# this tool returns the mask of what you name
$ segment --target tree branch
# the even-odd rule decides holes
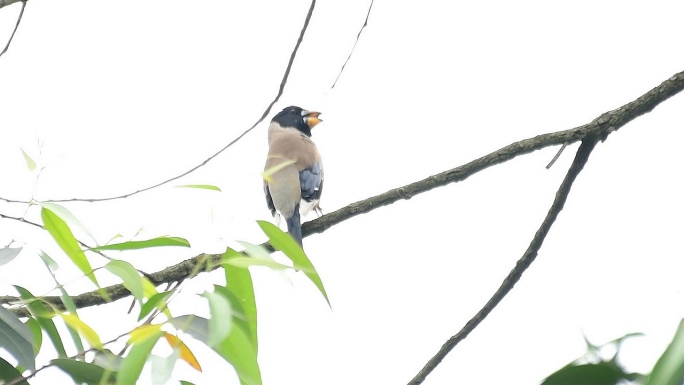
[[[8,40],[6,45],[0,54],[0,57],[5,54],[9,48],[10,45],[19,26],[21,22],[27,2],[27,0],[22,0],[22,6],[19,14],[13,31]],[[0,8],[8,4],[4,4],[4,0],[0,0]]]
[[[330,89],[334,88],[337,82],[341,76],[354,51],[362,33],[368,23],[368,19],[371,12],[373,6],[374,0],[371,0],[364,23],[358,32],[356,40],[352,48],[348,57],[345,61],[341,68],[339,73]]]
[[[25,2],[24,0],[0,0],[0,8],[2,8],[9,5],[13,4],[20,1],[24,1]]]
[[[432,357],[413,379],[407,385],[417,385],[422,383],[425,379],[441,362],[455,346],[469,335],[489,314],[513,288],[525,271],[535,259],[547,235],[560,212],[563,208],[571,189],[573,182],[582,170],[595,146],[598,141],[598,137],[586,137],[577,151],[576,156],[556,194],[554,201],[540,227],[533,238],[528,248],[502,283],[500,287],[484,306],[466,324],[459,332],[447,340],[439,350],[436,355]]]
[[[302,229],[303,236],[320,233],[341,222],[403,199],[409,199],[414,196],[448,184],[462,181],[487,168],[507,161],[519,156],[550,146],[568,144],[593,138],[603,140],[612,132],[617,130],[637,117],[653,110],[656,106],[684,89],[684,72],[680,72],[632,102],[612,111],[603,114],[589,123],[572,129],[538,136],[516,142],[466,164],[443,172],[404,186],[392,189],[380,195],[362,200],[303,224]],[[187,278],[197,264],[210,257],[212,262],[217,262],[221,256],[202,254],[147,276],[156,285],[180,281]],[[73,298],[78,308],[102,304],[106,302],[94,292],[79,295]],[[115,285],[105,288],[113,300],[131,295],[122,285]],[[57,306],[61,306],[61,301],[58,296],[42,297]],[[2,296],[0,303],[9,303],[19,301],[18,297]],[[16,308],[11,310],[19,316],[27,316],[25,308]]]

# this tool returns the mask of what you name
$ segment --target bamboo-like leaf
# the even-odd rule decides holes
[[[647,378],[645,385],[681,385],[684,381],[684,318],[680,323],[671,342],[656,363],[651,373]]]
[[[24,367],[32,371],[35,371],[35,358],[33,348],[35,341],[32,333],[27,326],[20,321],[17,317],[4,307],[0,306],[0,346],[8,352]]]
[[[209,337],[209,320],[200,316],[192,315],[182,315],[184,316],[175,317],[167,321],[176,328],[190,335],[194,338],[208,345]]]
[[[17,248],[5,247],[0,249],[0,266],[4,265],[10,262],[19,255],[19,254],[23,248],[21,247]]]
[[[224,262],[226,264],[241,268],[247,268],[251,266],[262,266],[277,270],[281,270],[292,269],[293,267],[279,263],[274,260],[246,257],[237,257]]]
[[[40,250],[39,255],[53,277],[53,279],[55,278],[54,274],[59,268],[59,266],[55,260],[53,259],[42,250]]]
[[[269,242],[274,249],[282,251],[293,263],[295,268],[303,271],[308,278],[314,283],[324,297],[329,306],[331,305],[321,279],[315,268],[300,246],[287,234],[271,223],[266,221],[257,221],[262,230],[269,237]]]
[[[30,171],[34,171],[36,168],[36,164],[34,160],[22,149],[21,150],[22,154],[26,163],[27,167]]]
[[[80,248],[78,243],[66,222],[44,205],[41,211],[42,220],[45,228],[50,234],[64,252],[81,271],[99,288],[99,285],[93,273],[93,270],[82,249]]]
[[[0,377],[1,383],[9,383],[10,381],[14,381],[22,377],[22,374],[14,366],[10,364],[6,361],[0,357]],[[17,383],[17,385],[29,385],[28,382],[25,380]]]
[[[180,353],[178,349],[174,349],[171,354],[166,357],[151,354],[148,360],[150,364],[151,372],[151,385],[158,385],[167,384],[171,378],[175,365],[178,360]]]
[[[205,292],[201,295],[208,300],[211,316],[209,319],[209,338],[208,345],[213,348],[226,338],[230,332],[232,325],[232,312],[230,302],[222,295],[211,292]]]
[[[249,270],[235,267],[230,265],[224,265],[224,269],[226,284],[225,288],[237,298],[240,304],[240,309],[244,316],[244,321],[248,331],[249,338],[255,351],[258,351],[257,322],[257,311],[253,283]],[[222,261],[227,261],[242,256],[233,249],[227,248],[226,252],[222,256]],[[237,320],[236,324],[241,325],[241,321]],[[220,289],[215,289],[215,291],[221,293]]]
[[[186,247],[191,247],[188,241],[179,237],[169,237],[163,236],[147,240],[137,241],[129,241],[116,244],[106,245],[93,248],[91,250],[116,250],[120,251],[127,250],[134,250],[147,248],[171,246]]]
[[[103,348],[103,345],[99,336],[90,326],[85,323],[77,316],[73,314],[65,313],[57,313],[64,321],[67,325],[76,330],[85,338],[92,347],[98,349],[98,350]]]
[[[74,228],[82,233],[94,244],[98,243],[92,234],[66,207],[53,203],[41,203],[40,205],[44,208],[48,209],[63,220],[70,228]]]
[[[98,365],[72,359],[65,358],[52,360],[51,363],[59,368],[70,376],[75,383],[98,384],[110,384],[116,381],[116,373],[108,370]]]
[[[151,351],[161,336],[161,325],[147,325],[136,328],[130,335],[129,342],[131,346],[128,354],[121,363],[120,371],[117,376],[117,385],[128,385],[137,383],[138,379],[146,361],[150,355]]]
[[[158,293],[149,298],[146,302],[142,304],[140,312],[138,318],[139,321],[148,315],[153,309],[157,309],[169,311],[165,303],[166,298],[171,294],[168,292],[161,292],[163,293]],[[166,315],[170,317],[170,314]]]
[[[262,380],[259,365],[257,359],[257,351],[253,348],[249,335],[240,328],[232,328],[231,332],[214,350],[219,354],[234,367],[242,383],[248,385],[262,385]]]
[[[249,334],[239,327],[237,328],[232,328],[228,336],[216,346],[212,348],[222,357],[234,367],[242,383],[248,385],[262,385],[261,375],[257,359],[256,349],[254,348]],[[170,323],[203,343],[209,345],[210,322],[207,318],[191,315],[173,318]]]
[[[199,372],[202,372],[201,366],[195,356],[185,343],[177,337],[169,333],[164,333],[164,337],[172,348],[179,351],[180,358],[187,363],[194,369]]]
[[[188,184],[186,185],[180,185],[175,187],[180,188],[186,188],[203,189],[221,192],[221,189],[218,187],[213,185],[199,184]]]
[[[132,293],[135,299],[140,300],[144,297],[143,281],[137,270],[128,262],[120,260],[112,260],[104,266],[107,270],[121,278],[125,287]]]
[[[34,357],[38,354],[42,345],[42,330],[39,322],[34,318],[30,317],[26,320],[25,324],[32,334],[34,339],[33,350],[34,348]]]
[[[262,173],[262,177],[265,181],[270,182],[271,180],[271,176],[277,172],[288,166],[293,164],[297,162],[295,161],[297,160],[278,157],[283,159],[283,161],[275,166],[270,168],[266,170]]]
[[[62,340],[56,327],[52,319],[54,317],[54,313],[48,311],[44,304],[35,298],[32,293],[22,287],[14,285],[22,300],[25,301],[30,313],[35,316],[42,329],[46,332],[57,352],[59,357],[66,357],[66,352]]]

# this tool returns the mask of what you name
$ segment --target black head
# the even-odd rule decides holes
[[[272,122],[278,123],[280,126],[285,127],[294,128],[310,137],[312,128],[322,121],[322,120],[318,118],[320,114],[319,112],[311,112],[296,106],[289,106],[284,109],[273,117]]]

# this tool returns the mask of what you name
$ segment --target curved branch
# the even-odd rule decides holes
[[[632,102],[612,111],[603,114],[589,123],[572,129],[538,136],[516,142],[466,164],[443,172],[404,186],[392,189],[382,194],[362,200],[303,224],[302,229],[303,236],[320,233],[341,222],[403,199],[409,199],[414,196],[451,183],[459,182],[489,167],[505,162],[514,158],[546,147],[572,143],[589,138],[604,140],[612,132],[617,130],[637,117],[653,110],[656,106],[684,89],[684,72],[680,72]],[[198,264],[209,259],[213,262],[218,262],[220,255],[202,254],[147,276],[156,285],[185,280]],[[78,308],[103,304],[106,302],[95,292],[90,292],[73,297]],[[113,300],[127,296],[131,293],[120,284],[105,288]],[[61,306],[61,299],[57,296],[42,297],[57,306]],[[1,296],[0,303],[9,303],[20,301],[17,297]],[[12,311],[19,316],[27,316],[25,308],[17,308]]]
[[[524,272],[536,258],[539,250],[558,215],[563,208],[571,189],[573,183],[587,162],[590,155],[598,141],[598,137],[589,137],[582,141],[575,158],[557,192],[554,201],[540,227],[535,234],[528,248],[502,283],[500,287],[484,306],[466,324],[459,332],[447,340],[439,350],[436,355],[432,357],[413,379],[407,385],[417,385],[422,383],[425,379],[441,362],[455,346],[469,335],[489,314],[513,288]]]
[[[0,53],[0,57],[6,53],[11,43],[20,24],[22,19],[27,2],[27,0],[21,0],[22,2],[22,6],[19,14],[13,31],[9,38],[5,47],[4,48]],[[6,4],[5,5],[4,0],[0,0],[0,8],[11,3]]]
[[[317,0],[312,1],[302,27],[295,46],[292,51],[284,74],[281,81],[277,94],[264,111],[259,119],[249,128],[217,152],[206,159],[201,163],[186,171],[181,174],[142,189],[121,195],[103,198],[72,198],[64,199],[46,200],[43,202],[73,202],[77,201],[84,202],[100,202],[126,198],[161,186],[178,179],[184,177],[202,167],[233,145],[254,129],[258,125],[270,114],[272,108],[279,100],[283,93],[299,48],[303,40],[305,33],[308,28],[315,6]],[[26,202],[1,198],[0,199],[12,203],[28,203]]]

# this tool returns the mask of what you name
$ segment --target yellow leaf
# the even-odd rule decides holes
[[[72,314],[66,313],[59,313],[59,315],[64,321],[68,326],[77,331],[86,339],[91,346],[98,349],[102,349],[103,345],[97,333],[90,327],[86,324],[77,316]]]
[[[201,366],[194,355],[188,347],[177,337],[173,335],[168,333],[164,333],[164,336],[169,344],[173,349],[179,349],[180,358],[184,361],[188,363],[191,367],[200,372],[202,372]]]
[[[158,324],[154,325],[145,325],[138,327],[131,332],[128,342],[130,344],[138,344],[158,335],[161,331],[162,324]]]
[[[271,176],[282,169],[288,166],[289,165],[296,163],[296,160],[282,158],[285,160],[281,163],[277,164],[277,165],[266,170],[262,173],[262,178],[268,182],[272,181],[271,180]],[[271,158],[280,158],[282,157],[271,156]]]

